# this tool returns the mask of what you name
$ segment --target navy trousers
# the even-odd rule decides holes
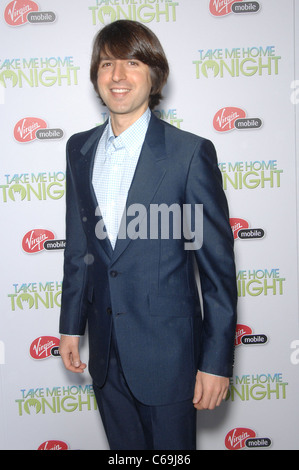
[[[94,383],[94,391],[109,445],[111,450],[196,450],[196,412],[191,399],[186,401],[162,406],[148,406],[141,403],[133,396],[126,382],[121,366],[114,333],[112,333],[111,349],[107,379],[104,386],[100,388]]]

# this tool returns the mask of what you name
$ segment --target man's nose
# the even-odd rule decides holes
[[[116,61],[113,70],[113,74],[112,79],[115,81],[119,81],[125,79],[126,77],[125,65],[120,61]]]

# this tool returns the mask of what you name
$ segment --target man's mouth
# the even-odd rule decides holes
[[[123,94],[128,92],[131,90],[124,88],[114,88],[110,90],[112,91],[110,92],[118,94]]]

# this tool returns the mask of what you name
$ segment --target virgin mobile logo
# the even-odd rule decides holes
[[[271,439],[267,438],[257,438],[255,433],[252,429],[246,428],[233,428],[226,436],[225,441],[225,445],[228,450],[239,450],[245,448],[257,448],[262,447],[266,448],[271,446]]]
[[[251,334],[252,333],[252,329],[249,326],[245,325],[238,324],[236,328],[235,341],[235,346],[237,346],[241,345],[242,341],[242,337],[245,335]]]
[[[58,347],[59,349],[59,339],[55,337],[49,336],[42,336],[35,339],[32,343],[30,347],[30,355],[32,358],[37,360],[44,359],[54,356],[55,357],[59,357]]]
[[[42,229],[35,229],[31,230],[24,235],[22,242],[22,247],[25,252],[31,254],[40,252],[44,250],[44,242],[48,240],[54,240],[55,238],[54,233],[48,230]]]
[[[11,26],[20,26],[25,24],[29,22],[33,24],[38,23],[51,23],[56,20],[56,16],[54,12],[40,12],[37,3],[31,0],[14,0],[7,5],[4,12],[4,18],[7,24]]]
[[[43,119],[32,117],[28,117],[22,119],[18,121],[14,128],[14,138],[19,142],[23,143],[30,142],[36,139],[36,130],[41,129],[47,128],[47,123]]]
[[[239,230],[249,228],[249,223],[245,220],[241,218],[230,218],[230,223],[234,237],[235,240],[239,238],[238,237]]]
[[[249,228],[249,224],[246,220],[239,218],[230,218],[230,223],[234,237],[235,240],[239,239],[244,240],[261,239],[264,237],[265,233],[264,229],[260,228]]]
[[[62,441],[58,440],[49,440],[47,441],[46,441],[39,446],[37,450],[68,450],[69,448],[68,444]]]
[[[236,329],[235,342],[235,346],[238,346],[242,344],[247,345],[263,345],[267,343],[268,339],[266,335],[262,334],[252,334],[253,332],[251,328],[249,326],[241,324],[238,324]]]
[[[255,13],[259,11],[260,7],[259,3],[255,1],[249,1],[245,2],[242,0],[210,0],[210,4],[209,7],[211,14],[218,17],[227,15],[231,13]]]
[[[232,450],[241,449],[245,447],[245,444],[247,439],[256,437],[256,433],[252,430],[248,428],[236,428],[232,430],[226,435],[225,441],[225,445],[228,450]]]
[[[47,128],[47,123],[43,119],[34,117],[25,117],[18,121],[14,128],[14,137],[18,142],[22,143],[26,143],[31,142],[37,139],[40,140],[47,140],[58,139],[62,138],[64,134],[61,128],[51,129]]]
[[[240,130],[255,129],[259,128],[263,125],[261,119],[257,118],[250,118],[246,117],[246,112],[240,108],[236,107],[224,107],[219,110],[215,115],[213,121],[213,126],[216,131],[221,132],[227,132],[236,129]]]
[[[16,0],[11,2],[7,5],[5,9],[4,16],[6,23],[12,26],[18,26],[27,23],[27,15],[32,11],[38,11],[38,5],[34,2],[30,0]]]

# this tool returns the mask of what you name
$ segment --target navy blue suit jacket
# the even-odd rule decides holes
[[[217,375],[232,376],[237,294],[232,232],[229,222],[228,209],[214,147],[210,141],[178,129],[160,120],[153,113],[127,199],[127,208],[134,204],[142,204],[148,211],[141,224],[147,224],[150,205],[173,204],[203,205],[203,246],[196,250],[185,250],[185,238],[141,237],[134,239],[130,236],[118,240],[113,251],[108,238],[100,239],[96,236],[96,228],[101,218],[92,184],[93,163],[97,146],[105,125],[72,136],[67,145],[66,242],[60,326],[60,334],[83,335],[88,323],[89,351],[89,371],[95,383],[102,387],[106,377],[112,321],[114,326],[122,366],[128,385],[137,399],[148,405],[160,405],[187,399],[193,397],[196,369]],[[202,294],[201,302],[195,275],[196,264],[199,272]],[[135,218],[127,216],[126,225]]]

